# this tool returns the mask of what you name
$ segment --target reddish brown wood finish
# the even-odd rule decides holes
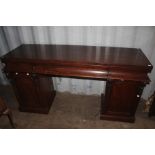
[[[102,104],[101,119],[109,119],[114,120],[116,117],[117,119],[118,120],[123,121],[134,122],[135,118],[134,117],[137,107],[139,101],[144,87],[144,84],[139,82],[129,81],[122,81],[114,80],[112,81],[107,81],[106,86],[106,92],[105,97],[106,98],[102,99]]]
[[[151,72],[153,67],[149,61],[140,49],[132,48],[101,47],[93,46],[60,45],[22,45],[1,58],[2,62],[6,64],[4,70],[12,80],[13,85],[16,90],[18,98],[20,105],[20,110],[24,111],[41,112],[47,112],[50,106],[49,101],[50,91],[49,76],[61,76],[70,77],[85,78],[103,80],[108,80],[106,90],[104,102],[102,102],[101,115],[101,119],[116,120],[134,122],[134,116],[140,96],[142,91],[138,92],[150,81],[146,73]],[[55,92],[52,88],[52,99],[54,98]]]
[[[20,111],[31,112],[44,113],[48,113],[53,100],[55,96],[55,92],[53,86],[53,82],[52,84],[51,78],[43,76],[34,75],[34,74],[16,72],[14,73],[10,72],[12,73],[8,73],[8,78],[11,79],[11,82],[16,93],[17,98],[20,104],[19,107]]]

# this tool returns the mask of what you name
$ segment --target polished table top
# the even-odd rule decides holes
[[[9,59],[13,60],[11,61],[24,59],[24,60],[36,62],[59,62],[79,64],[99,65],[110,66],[119,66],[138,67],[144,67],[151,71],[152,67],[152,66],[148,59],[147,58],[140,49],[132,48],[112,47],[91,46],[68,45],[56,45],[36,44],[23,44],[10,52],[3,57],[3,59]]]

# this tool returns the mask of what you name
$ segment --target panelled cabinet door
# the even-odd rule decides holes
[[[119,81],[116,80],[112,81],[108,81],[107,84],[106,88],[105,101],[106,105],[103,107],[105,108],[103,112],[107,114],[127,116],[134,116],[137,106],[141,96],[141,94],[143,90],[144,85],[138,82],[128,81]]]
[[[34,80],[30,75],[26,75],[26,73],[13,73],[12,76],[12,83],[16,92],[16,95],[20,103],[20,106],[23,107],[37,107],[39,102],[38,97],[37,99],[37,94],[36,89],[34,85]]]
[[[50,107],[55,96],[55,92],[53,86],[53,84],[50,77],[41,76],[34,75],[36,74],[24,73],[20,73],[14,72],[16,73],[9,73],[9,78],[10,78],[14,88],[16,95],[17,98],[19,102],[19,107],[20,111],[31,112],[44,113],[48,113],[50,109]],[[51,84],[52,86],[52,91],[51,88]]]

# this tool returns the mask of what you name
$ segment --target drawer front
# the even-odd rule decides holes
[[[68,66],[67,67],[61,66],[51,66],[46,65],[48,66],[41,65],[43,66],[39,65],[38,65],[34,68],[33,72],[37,74],[53,75],[58,76],[75,77],[88,78],[105,79],[107,78],[108,73],[107,71],[94,69],[88,68],[84,68]]]
[[[6,69],[5,67],[6,71],[15,72],[32,72],[33,70],[33,65],[25,63],[7,63],[6,65]]]

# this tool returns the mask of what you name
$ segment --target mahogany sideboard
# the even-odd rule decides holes
[[[1,57],[1,61],[5,64],[4,71],[6,75],[11,82],[13,86],[17,99],[19,103],[19,110],[27,112],[48,113],[56,92],[55,92],[52,81],[51,82],[51,77],[55,76],[93,79],[106,81],[106,86],[105,95],[101,94],[101,108],[100,119],[134,122],[136,109],[142,93],[144,86],[150,82],[149,78],[147,74],[151,71],[153,67],[152,65],[140,49],[133,48],[111,47],[88,46],[68,45],[53,45],[31,44],[23,44],[5,55]]]

